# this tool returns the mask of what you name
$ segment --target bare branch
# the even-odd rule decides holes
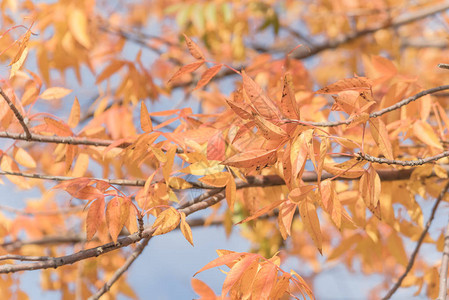
[[[1,256],[0,257],[0,261],[5,260],[11,260],[30,261],[46,261],[52,259],[52,257],[44,256],[30,256],[16,255],[9,254]]]
[[[405,271],[399,278],[398,280],[385,296],[381,300],[386,300],[391,298],[391,297],[401,285],[403,281],[409,272],[412,268],[420,248],[435,216],[438,207],[444,196],[449,188],[449,180],[445,186],[440,193],[433,206],[431,212],[430,216],[423,231],[420,236],[413,252],[410,258]]]
[[[31,132],[30,132],[28,127],[25,122],[23,117],[14,104],[11,100],[6,94],[0,86],[0,95],[4,98],[7,103],[24,130],[27,140],[29,140],[31,137]]]
[[[358,160],[364,160],[380,164],[396,165],[405,166],[414,166],[421,165],[435,161],[436,161],[445,157],[449,156],[449,151],[445,151],[441,153],[440,154],[422,159],[405,161],[399,160],[392,160],[384,158],[374,157],[370,155],[366,154],[364,154],[360,152],[356,154],[355,155]]]
[[[447,292],[447,278],[448,274],[449,258],[449,221],[448,223],[445,234],[444,239],[444,247],[441,266],[440,270],[439,279],[439,295],[437,299],[438,300],[446,300]]]
[[[73,206],[66,208],[61,208],[53,210],[48,210],[32,211],[24,210],[8,206],[2,205],[0,205],[0,210],[11,212],[15,214],[30,216],[41,215],[55,215],[70,214],[79,212],[83,210],[84,206],[85,205]]]
[[[124,272],[126,272],[131,265],[140,255],[144,249],[148,244],[148,243],[151,238],[152,237],[147,237],[149,238],[144,238],[136,247],[132,254],[128,257],[124,264],[118,269],[116,271],[113,275],[95,294],[88,298],[90,300],[94,300],[98,299],[109,290],[112,285],[122,276]]]

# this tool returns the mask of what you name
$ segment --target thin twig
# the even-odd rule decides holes
[[[113,275],[95,294],[88,298],[90,300],[96,300],[98,299],[109,290],[114,283],[122,276],[124,272],[126,272],[131,265],[140,255],[144,249],[148,244],[148,243],[151,238],[152,237],[147,237],[149,238],[144,238],[136,247],[132,254],[128,257],[124,264],[118,269],[117,269]]]
[[[448,274],[449,258],[449,221],[448,223],[445,234],[444,239],[444,247],[441,266],[440,270],[439,279],[439,295],[437,299],[438,300],[446,300],[447,292],[447,278]]]
[[[399,108],[419,99],[424,96],[445,90],[449,90],[449,85],[444,85],[425,90],[418,93],[412,96],[402,100],[391,106],[369,114],[369,118],[375,118],[383,115],[389,112],[399,109]],[[351,117],[343,121],[320,122],[310,122],[298,120],[290,119],[282,119],[286,123],[296,123],[302,125],[308,126],[323,127],[333,127],[343,125],[348,125],[353,122],[355,117]]]
[[[44,256],[26,256],[20,255],[6,254],[8,255],[4,255],[0,256],[0,261],[5,260],[10,260],[29,261],[46,261],[52,259],[52,257]]]
[[[440,154],[422,159],[414,160],[392,160],[384,158],[376,157],[366,154],[364,154],[360,152],[356,154],[355,155],[358,160],[364,160],[380,164],[396,165],[405,166],[416,166],[421,165],[441,159],[449,156],[449,151],[445,151],[441,153]]]
[[[381,300],[386,300],[391,298],[391,297],[401,285],[404,279],[412,268],[420,248],[435,216],[438,207],[444,196],[449,188],[449,180],[440,193],[433,206],[431,212],[430,216],[423,231],[420,236],[413,252],[411,256],[404,272],[399,278],[398,280],[385,296]]]
[[[31,133],[29,130],[28,126],[27,126],[23,117],[14,104],[11,100],[6,94],[0,86],[0,95],[4,98],[7,103],[22,127],[24,129],[25,135],[28,141],[31,137]]]

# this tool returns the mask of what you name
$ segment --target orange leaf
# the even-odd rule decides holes
[[[125,62],[120,60],[114,60],[106,67],[103,70],[98,76],[97,74],[96,84],[97,84],[108,78],[121,69],[125,64]]]
[[[391,159],[393,159],[393,152],[392,147],[385,124],[381,119],[377,118],[369,120],[371,133],[373,137],[374,140],[383,154],[384,154],[386,158]]]
[[[141,101],[140,120],[141,127],[144,132],[149,132],[153,131],[152,121],[147,109],[146,105],[145,105],[144,101]]]
[[[370,164],[370,167],[365,172],[360,179],[359,186],[359,190],[364,201],[367,207],[374,215],[380,219],[381,215],[379,203],[380,196],[381,190],[381,183],[380,178],[374,168]]]
[[[427,123],[421,120],[418,120],[413,123],[413,132],[416,137],[424,143],[428,145],[429,146],[434,147],[440,150],[444,150],[437,135],[432,127]]]
[[[104,211],[105,207],[104,199],[102,198],[92,202],[90,206],[87,214],[86,223],[86,233],[87,237],[86,237],[88,241],[91,240],[97,231],[103,220]]]
[[[277,269],[275,265],[271,263],[265,263],[259,271],[254,281],[253,286],[252,296],[255,299],[269,299],[270,294],[276,282]]]
[[[110,200],[107,206],[106,211],[106,220],[108,228],[108,230],[115,244],[117,241],[118,236],[123,226],[121,223],[121,202],[118,197],[114,197],[114,198]]]
[[[341,230],[342,218],[342,212],[343,208],[338,198],[338,196],[335,190],[334,183],[329,180],[324,180],[320,185],[321,201],[323,209],[329,214],[336,227]]]
[[[263,208],[255,212],[255,213],[241,221],[236,224],[241,224],[252,220],[257,218],[262,215],[266,214],[274,209],[287,200],[278,200]]]
[[[44,117],[45,124],[44,125],[42,131],[45,131],[53,133],[60,136],[72,136],[73,134],[69,126],[59,121],[52,119],[53,118]],[[36,125],[35,129],[41,127],[37,126]]]
[[[252,78],[250,78],[243,70],[241,73],[243,80],[243,87],[252,104],[255,111],[261,116],[267,119],[274,120],[279,120],[280,116],[279,112],[277,108],[270,98],[266,96],[261,87],[254,82]]]
[[[223,284],[222,291],[222,297],[224,298],[229,291],[232,287],[240,278],[246,270],[258,257],[256,254],[249,254],[244,256],[241,260],[234,264],[231,269],[227,274],[226,278]],[[259,299],[263,299],[261,298],[256,298]]]
[[[183,34],[185,38],[187,47],[188,47],[190,54],[195,58],[199,60],[204,60],[205,58],[201,50],[198,45],[191,40],[187,35]]]
[[[371,81],[365,77],[356,77],[352,78],[342,79],[315,92],[315,93],[320,94],[336,94],[343,91],[356,91],[360,92],[365,91],[369,91],[372,85]]]
[[[319,220],[317,215],[316,208],[312,203],[307,200],[301,201],[298,205],[302,221],[307,231],[311,236],[314,243],[320,253],[322,254],[322,236],[320,228]]]
[[[237,103],[239,102],[231,101],[226,99],[226,101],[233,111],[240,117],[245,120],[249,119],[253,116],[252,115],[249,111],[250,111],[250,106],[244,103]]]
[[[169,83],[175,79],[185,74],[191,73],[200,67],[204,64],[204,61],[200,61],[198,62],[192,63],[184,66],[179,69],[170,79],[168,82]]]
[[[236,167],[245,168],[249,168],[259,166],[263,166],[271,161],[275,157],[276,151],[275,149],[273,150],[251,150],[237,154],[225,160],[222,164]]]
[[[210,160],[217,160],[221,161],[225,159],[225,141],[223,137],[222,131],[218,130],[217,131],[217,132],[209,138],[207,146],[207,159]]]
[[[242,256],[246,254],[244,253],[235,252],[231,252],[227,254],[225,254],[212,261],[207,264],[193,275],[194,276],[195,276],[199,273],[212,268],[227,264],[233,263]],[[216,250],[219,251],[221,250]]]
[[[80,120],[80,105],[78,100],[76,96],[73,104],[70,113],[69,119],[67,123],[70,128],[75,128],[78,124]]]
[[[280,205],[279,210],[278,221],[281,233],[284,239],[285,240],[291,233],[291,226],[294,215],[296,210],[297,204],[290,201],[285,201]]]
[[[358,161],[355,159],[351,159],[342,163],[332,163],[324,164],[323,167],[324,170],[332,174],[342,178],[358,178],[364,174],[365,170],[362,166],[366,164],[367,163],[362,161]]]
[[[219,72],[223,65],[221,64],[217,65],[216,65],[206,70],[202,75],[195,88],[196,89],[198,89],[204,86]]]
[[[281,110],[285,117],[298,120],[300,119],[300,115],[295,97],[294,89],[293,88],[292,77],[290,73],[286,73],[284,77],[284,83],[281,102]]]
[[[216,296],[213,290],[206,284],[202,281],[198,279],[194,278],[191,279],[191,284],[194,291],[197,294],[204,300],[212,300],[216,299]]]
[[[261,133],[265,139],[270,140],[278,140],[286,137],[287,133],[280,127],[268,121],[257,115],[255,115],[255,119],[254,120],[256,125]]]
[[[231,212],[233,212],[235,200],[236,200],[236,184],[233,177],[232,177],[230,173],[226,173],[228,174],[228,180],[225,191],[226,199],[229,209],[230,207]]]

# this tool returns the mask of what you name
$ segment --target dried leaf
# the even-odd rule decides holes
[[[307,231],[311,236],[314,243],[320,253],[322,254],[322,236],[320,228],[319,220],[317,214],[315,206],[310,202],[306,200],[307,201],[302,201],[298,204],[301,217],[303,223]]]
[[[372,82],[368,78],[362,77],[355,77],[353,78],[342,79],[315,92],[317,94],[336,94],[343,91],[359,91],[357,92],[367,91],[371,90]]]
[[[105,210],[105,203],[103,198],[102,198],[92,202],[90,206],[87,214],[86,223],[86,238],[89,242],[91,240],[97,231],[102,222],[103,222]]]
[[[183,34],[184,38],[185,36],[186,44],[187,46],[191,55],[195,58],[199,60],[204,60],[205,58],[199,46],[190,39],[187,35]]]
[[[177,210],[172,207],[171,207],[158,214],[158,215],[154,223],[153,224],[152,229],[155,229],[153,236],[164,234],[173,230],[177,227],[181,219],[180,214]]]
[[[373,137],[374,140],[383,154],[384,154],[387,159],[394,159],[392,147],[388,134],[385,124],[380,118],[377,118],[369,120],[371,133]]]
[[[144,102],[145,101],[141,101],[140,119],[141,129],[145,132],[149,132],[153,131],[153,127],[151,118],[149,114],[146,106]]]
[[[204,64],[204,61],[200,61],[198,62],[192,63],[184,66],[179,69],[170,79],[168,82],[169,83],[171,82],[182,75],[190,73],[194,71],[200,67]]]
[[[220,71],[223,65],[221,64],[217,65],[216,65],[206,70],[202,75],[195,88],[195,90],[200,88],[204,86],[209,83],[212,78]]]
[[[70,128],[75,128],[78,124],[80,120],[80,105],[78,100],[76,96],[74,102],[75,103],[73,103],[70,114],[67,124]]]
[[[192,233],[191,229],[189,225],[186,221],[186,217],[185,213],[181,212],[181,223],[180,225],[181,231],[184,236],[189,243],[193,246],[194,246],[193,241]]]

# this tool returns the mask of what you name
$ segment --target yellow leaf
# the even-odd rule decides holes
[[[36,163],[33,157],[26,151],[22,148],[18,147],[15,147],[14,150],[14,158],[16,162],[23,166],[30,168],[34,168],[36,167]]]
[[[445,169],[440,165],[435,164],[434,167],[434,171],[437,176],[444,179],[448,177],[446,169]]]
[[[438,137],[435,133],[434,129],[427,123],[421,120],[418,120],[414,122],[413,127],[413,132],[416,137],[424,143],[428,145],[429,146],[434,147],[440,150],[443,150],[443,148]]]
[[[198,176],[211,174],[218,173],[223,171],[224,167],[222,164],[216,163],[209,163],[200,161],[192,164],[185,168],[180,170],[180,172],[186,173],[194,175],[198,175]]]
[[[89,155],[86,153],[80,153],[77,158],[76,161],[75,165],[71,174],[71,176],[76,177],[83,177],[85,174],[88,168],[89,162]]]
[[[66,96],[72,92],[72,90],[61,87],[52,87],[47,89],[40,95],[41,100],[42,99],[47,100],[53,100],[62,98]]]
[[[76,8],[68,10],[70,11],[69,15],[68,24],[70,30],[75,40],[83,46],[88,49],[91,47],[91,43],[90,38],[88,32],[88,20],[86,15],[83,10]]]
[[[174,162],[174,158],[176,153],[176,146],[172,146],[166,153],[165,155],[166,157],[166,161],[163,167],[162,168],[163,175],[165,180],[168,181],[169,181],[170,175],[171,174]]]
[[[225,172],[219,172],[221,173],[210,174],[205,176],[198,179],[199,181],[211,186],[218,187],[224,187],[228,181],[229,179],[229,173]]]
[[[185,213],[181,212],[181,223],[180,225],[181,231],[184,236],[189,243],[193,246],[193,240],[192,233],[191,229],[189,225],[186,221],[186,217]]]
[[[24,48],[20,53],[20,56],[18,60],[12,64],[9,78],[11,79],[17,72],[20,69],[24,62],[27,56],[28,52],[28,48]]]
[[[80,105],[78,100],[76,96],[73,104],[67,124],[69,127],[74,128],[77,126],[80,120]]]
[[[152,229],[156,229],[153,234],[153,236],[158,235],[164,234],[173,230],[177,227],[180,221],[180,214],[177,210],[172,207],[170,207],[159,214],[153,224]]]
[[[1,160],[0,166],[2,170],[12,172],[20,172],[20,171],[16,163],[7,155],[3,153]],[[6,175],[7,178],[13,183],[19,187],[24,189],[28,189],[32,187],[30,185],[28,182],[25,178],[20,177],[11,175]]]
[[[176,177],[170,177],[168,183],[169,186],[174,189],[187,189],[192,187],[192,185],[182,178]]]
[[[149,147],[159,162],[164,163],[167,161],[166,155],[165,154],[160,148],[156,148],[152,146]]]
[[[235,200],[236,200],[236,185],[234,179],[230,174],[231,173],[227,173],[229,178],[228,182],[226,186],[225,194],[226,196],[226,200],[231,211],[232,212],[233,212]]]
[[[141,127],[144,132],[149,132],[153,131],[152,121],[147,109],[146,105],[145,105],[144,101],[141,101],[140,121]]]

